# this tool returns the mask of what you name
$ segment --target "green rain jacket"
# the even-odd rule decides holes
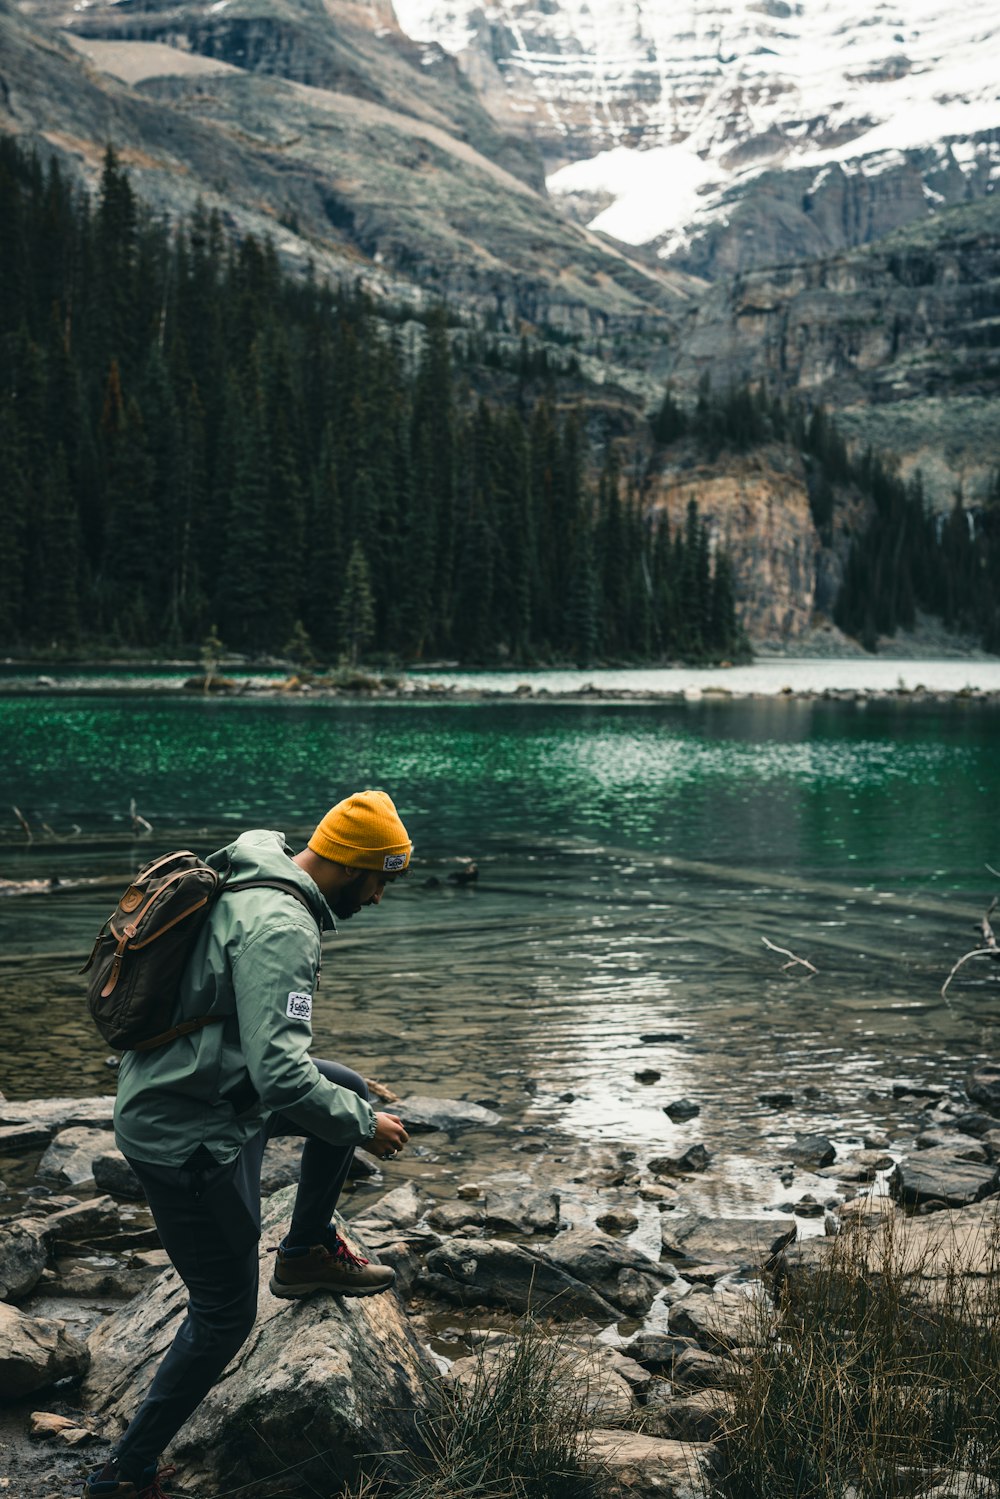
[[[309,1057],[312,1010],[321,961],[320,930],[335,926],[329,907],[312,878],[293,863],[282,833],[255,829],[207,860],[221,872],[231,865],[233,879],[270,878],[295,883],[307,898],[309,911],[289,893],[267,888],[225,893],[216,902],[187,963],[172,1022],[212,1014],[226,1018],[149,1052],[125,1052],[119,1071],[114,1131],[121,1151],[141,1162],[180,1167],[201,1144],[222,1164],[232,1159],[274,1113],[280,1112],[307,1131],[332,1144],[360,1143],[374,1134],[376,1123],[373,1109],[354,1092],[324,1079]]]

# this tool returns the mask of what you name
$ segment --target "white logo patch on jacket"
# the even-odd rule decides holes
[[[310,1021],[312,1009],[312,995],[304,992],[291,991],[288,995],[286,1015],[294,1020]]]

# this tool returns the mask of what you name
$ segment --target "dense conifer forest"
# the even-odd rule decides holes
[[[142,212],[125,173],[109,150],[95,202],[9,140],[0,143],[0,477],[6,541],[0,556],[0,641],[6,649],[191,649],[214,633],[230,649],[344,660],[455,657],[467,661],[718,659],[740,651],[728,560],[711,557],[706,529],[693,508],[677,534],[644,518],[638,498],[620,478],[612,445],[597,482],[577,411],[542,381],[520,381],[510,402],[490,404],[455,370],[445,313],[426,314],[419,358],[407,357],[397,318],[362,295],[284,273],[271,246],[248,238],[234,245],[209,213],[171,229]]]

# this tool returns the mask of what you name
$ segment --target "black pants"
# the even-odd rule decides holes
[[[212,1387],[222,1370],[246,1340],[255,1322],[257,1308],[261,1165],[267,1140],[280,1136],[305,1135],[300,1176],[288,1238],[292,1243],[318,1243],[331,1218],[350,1167],[354,1146],[332,1146],[309,1134],[282,1115],[276,1115],[233,1161],[220,1166],[205,1152],[196,1153],[182,1168],[163,1167],[129,1160],[144,1189],[163,1246],[190,1293],[187,1314],[163,1360],[145,1398],[116,1448],[121,1474],[131,1477],[155,1460]],[[358,1074],[333,1062],[315,1061],[322,1076],[367,1098],[367,1085]]]

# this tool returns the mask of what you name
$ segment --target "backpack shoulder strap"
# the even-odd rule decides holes
[[[291,896],[313,917],[322,934],[322,923],[303,891],[294,882],[275,879],[247,879],[243,880],[227,880],[220,885],[219,894],[222,895],[231,892],[257,888],[266,888],[279,890]]]

